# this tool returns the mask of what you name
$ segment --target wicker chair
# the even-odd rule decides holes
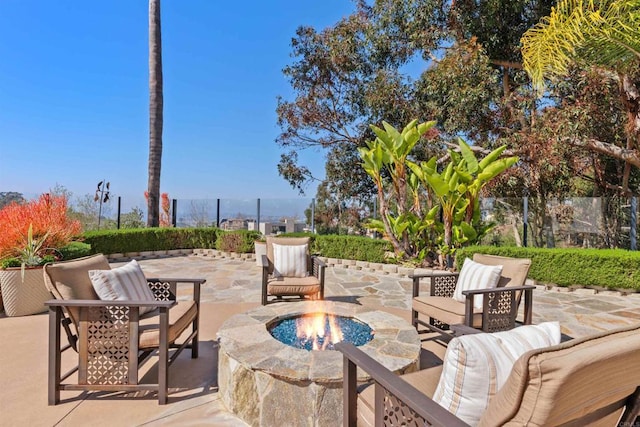
[[[456,285],[459,273],[451,273],[447,272],[427,274],[415,274],[410,276],[413,280],[412,323],[418,330],[421,325],[431,331],[446,332],[451,324],[462,324],[480,329],[486,332],[495,332],[515,328],[519,305],[523,292],[525,301],[523,324],[532,324],[532,299],[534,286],[524,285],[531,263],[531,259],[520,259],[480,254],[474,254],[473,260],[481,264],[490,265],[503,265],[500,279],[497,288],[463,291],[467,301],[460,302],[452,298]],[[420,295],[420,279],[429,279],[430,289],[430,295]],[[474,295],[483,295],[483,309],[473,309]],[[419,315],[428,316],[428,321],[419,318]]]
[[[267,254],[262,256],[263,273],[262,278],[262,305],[266,305],[274,302],[280,302],[293,299],[297,300],[306,298],[319,299],[324,299],[324,282],[326,265],[316,256],[310,255],[309,251],[310,239],[307,237],[273,237],[269,236],[266,240],[267,250]],[[273,274],[275,273],[274,254],[273,243],[284,246],[294,246],[307,245],[306,268],[302,268],[307,271],[306,277],[293,277]]]
[[[556,426],[582,426],[586,425],[609,426],[635,426],[639,422],[640,402],[640,324],[527,352],[516,361],[506,382],[490,400],[479,421],[479,426],[517,425]],[[335,346],[344,356],[344,402],[343,423],[344,427],[393,425],[468,426],[465,422],[449,412],[432,399],[442,371],[442,365],[404,375],[397,376],[352,344],[344,342]],[[358,392],[356,372],[362,370],[371,376],[373,385]]]
[[[166,404],[168,399],[168,367],[185,347],[191,348],[192,358],[198,358],[198,330],[200,303],[200,287],[205,279],[167,279],[147,278],[148,285],[156,298],[156,302],[130,301],[101,301],[93,289],[88,273],[89,270],[110,270],[107,258],[100,254],[71,261],[46,265],[44,269],[45,283],[55,299],[45,303],[49,308],[49,366],[48,397],[49,405],[60,403],[60,390],[131,391],[157,391],[159,404]],[[139,384],[138,368],[150,355],[158,353],[158,382],[154,384]],[[70,348],[78,353],[78,365],[65,374],[61,373],[62,354]],[[176,302],[177,283],[193,283],[193,300]],[[190,325],[191,332],[181,345],[175,342]],[[139,317],[139,308],[152,306],[158,308]],[[62,383],[77,371],[77,383]],[[61,328],[66,331],[68,344],[62,345]],[[169,348],[178,348],[171,356]]]

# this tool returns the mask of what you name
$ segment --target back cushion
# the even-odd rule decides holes
[[[299,278],[308,276],[307,260],[308,246],[307,244],[301,245],[280,245],[275,243],[273,244],[274,256],[274,275],[288,277],[297,277]]]
[[[502,267],[501,265],[494,266],[481,264],[467,258],[464,262],[457,281],[453,296],[454,299],[460,302],[465,302],[466,296],[462,294],[462,291],[471,290],[488,289],[492,289],[496,287],[500,278]],[[482,309],[483,305],[483,295],[476,295],[474,298],[474,308]]]
[[[476,253],[473,256],[473,260],[484,265],[501,265],[503,266],[500,279],[497,286],[499,287],[508,286],[521,286],[525,284],[527,276],[531,263],[531,259],[521,258],[513,258]]]
[[[506,423],[517,425],[558,425],[568,423],[575,425],[585,425],[586,421],[580,421],[580,417],[601,409],[630,395],[640,384],[640,324],[566,342],[551,348],[536,350],[525,354],[516,363],[512,372],[504,386],[491,401],[479,425],[486,426],[502,425]],[[601,425],[616,425],[621,409],[612,408],[602,412],[597,418]]]
[[[153,293],[149,287],[143,272],[136,260],[133,260],[128,263],[120,267],[108,270],[90,270],[88,273],[94,288],[101,300],[112,301],[119,301],[123,300],[136,301],[147,301],[152,302],[156,301]],[[155,309],[154,305],[149,307],[139,307],[139,314],[142,315]]]
[[[481,333],[463,336],[452,339],[447,348],[444,361],[442,374],[436,390],[433,399],[447,410],[471,425],[477,424],[488,405],[490,398],[494,396],[506,381],[517,359],[526,352],[535,349],[554,345],[560,342],[560,327],[558,322],[549,322],[538,325],[522,326],[509,331],[494,333]]]
[[[283,237],[267,236],[266,240],[267,246],[267,257],[269,262],[268,269],[269,274],[274,272],[274,249],[273,244],[286,245],[291,245],[295,246],[300,245],[310,245],[310,237]],[[307,265],[310,261],[309,255],[307,255]]]
[[[91,256],[63,262],[49,264],[44,267],[45,277],[45,282],[48,288],[56,298],[64,300],[80,299],[87,300],[98,300],[99,298],[92,285],[88,273],[89,270],[109,270],[110,266],[106,257],[101,254]],[[77,308],[69,308],[68,311],[75,323],[79,321]]]

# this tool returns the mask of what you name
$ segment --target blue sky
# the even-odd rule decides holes
[[[114,196],[141,198],[147,186],[148,138],[148,2],[144,0],[111,0],[100,2],[81,0],[1,0],[0,5],[0,181],[0,191],[16,191],[28,195],[39,194],[60,183],[77,197],[93,193],[98,180],[108,179]],[[247,198],[294,198],[300,196],[276,172],[281,150],[274,141],[279,132],[275,110],[278,94],[291,99],[291,88],[280,70],[292,61],[290,43],[298,25],[310,25],[320,29],[334,23],[355,9],[351,0],[271,0],[265,1],[161,0],[164,86],[164,139],[161,190],[178,199]],[[324,152],[300,152],[301,158],[317,175],[324,175]],[[315,196],[315,185],[307,190],[307,197]]]

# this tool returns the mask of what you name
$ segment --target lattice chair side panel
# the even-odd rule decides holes
[[[92,385],[110,385],[137,384],[137,310],[134,315],[132,310],[125,306],[107,306],[105,307],[82,307],[80,317],[79,384]]]
[[[391,427],[394,426],[398,426],[419,427],[431,425],[423,418],[410,408],[401,400],[387,390],[381,387],[384,393],[383,402],[383,412],[382,425]]]
[[[515,321],[517,314],[517,300],[515,292],[492,292],[485,295],[485,307],[483,313],[483,330],[486,332],[497,332],[512,329],[515,325]]]
[[[147,282],[149,287],[153,293],[156,301],[175,301],[177,293],[177,283],[174,281],[160,281],[152,280]]]

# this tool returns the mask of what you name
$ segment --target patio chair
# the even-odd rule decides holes
[[[157,391],[159,404],[166,404],[168,397],[168,368],[184,348],[191,348],[192,358],[198,358],[198,330],[200,303],[200,288],[206,279],[175,279],[145,278],[155,300],[100,300],[94,289],[89,274],[90,270],[108,270],[112,272],[106,256],[99,254],[94,256],[44,266],[45,283],[55,299],[45,303],[49,308],[49,365],[48,398],[49,405],[60,403],[60,390],[125,391]],[[156,384],[139,384],[139,366],[155,352],[158,356],[158,378]],[[70,348],[78,353],[78,364],[67,373],[61,374],[62,354]],[[193,283],[193,300],[176,301],[178,283]],[[187,338],[179,345],[176,341],[191,324],[191,329]],[[62,383],[76,372],[78,383]],[[61,329],[65,330],[69,344],[63,345],[61,338]],[[178,348],[170,356],[169,348]],[[141,315],[144,310],[152,310]]]
[[[525,425],[540,426],[637,426],[640,404],[640,324],[525,352],[515,361],[504,383],[477,414],[479,426]],[[344,401],[343,426],[387,425],[469,426],[465,421],[454,415],[434,400],[443,367],[439,366],[400,376],[396,375],[350,343],[340,343],[335,346],[344,356]],[[356,375],[360,369],[371,376],[373,384],[358,393]],[[466,400],[463,395],[458,402]]]
[[[524,292],[524,313],[523,324],[532,324],[532,299],[534,286],[524,285],[531,264],[531,260],[481,254],[475,253],[472,260],[484,266],[503,266],[494,288],[465,290],[460,292],[464,297],[462,302],[453,298],[459,279],[460,273],[436,272],[429,274],[415,274],[410,276],[413,280],[412,323],[418,330],[421,325],[432,331],[443,333],[453,324],[462,324],[480,329],[485,332],[496,332],[514,328],[522,295]],[[420,295],[420,279],[429,279],[430,295]],[[418,318],[421,315],[428,317],[428,321]],[[418,332],[425,332],[424,328]]]
[[[274,237],[270,236],[266,238],[267,254],[263,255],[262,294],[262,305],[293,299],[324,299],[325,264],[316,256],[310,255],[310,239],[306,237]]]

